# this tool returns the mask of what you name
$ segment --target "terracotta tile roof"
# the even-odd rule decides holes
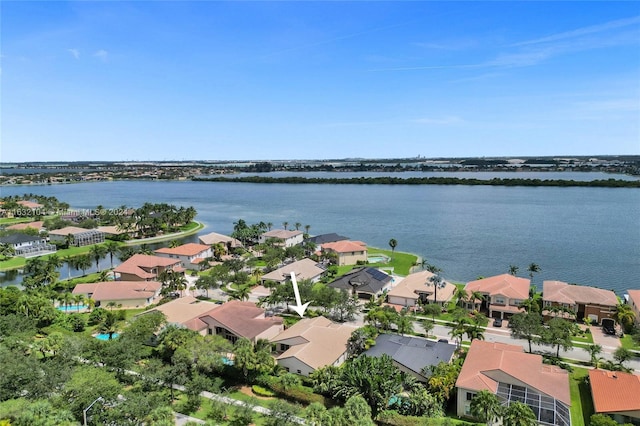
[[[433,283],[428,280],[435,274],[425,270],[411,274],[402,279],[397,285],[388,292],[388,296],[394,296],[408,298],[416,300],[418,299],[420,293],[426,293],[428,300],[433,301],[434,289]],[[456,289],[455,285],[445,281],[444,287],[437,290],[437,302],[445,302],[450,300],[455,293]]]
[[[498,378],[507,375],[518,381],[523,383],[530,387],[570,405],[569,378],[566,371],[554,366],[542,364],[542,356],[534,354],[524,353],[522,346],[474,340],[471,345],[456,383],[457,387],[473,390],[489,390],[495,393],[498,385]]]
[[[640,376],[638,375],[621,372],[615,372],[597,369],[589,370],[589,377],[595,411],[597,413],[632,411],[640,410]]]
[[[294,272],[297,280],[313,279],[324,273],[325,269],[319,267],[317,262],[307,258],[300,260],[284,266],[262,276],[263,281],[269,280],[278,282],[282,282],[290,279],[291,272]]]
[[[551,302],[573,304],[595,304],[607,306],[617,306],[618,300],[614,292],[610,290],[606,290],[592,287],[576,285],[571,285],[567,283],[559,281],[543,281],[543,300]]]
[[[36,202],[31,201],[27,200],[20,200],[16,203],[24,207],[31,209],[36,209],[44,207],[43,205]]]
[[[35,222],[21,223],[20,223],[12,225],[6,227],[7,230],[23,230],[27,228],[31,228],[39,230],[42,229],[44,221],[33,221]]]
[[[627,293],[628,294],[630,299],[634,302],[635,306],[639,307],[640,309],[640,289],[631,289],[633,290],[628,290]]]
[[[529,297],[530,279],[516,277],[509,274],[504,274],[496,276],[490,277],[474,281],[468,282],[464,289],[470,294],[475,291],[482,293],[486,293],[491,296],[498,295],[503,295],[511,299],[526,299]]]
[[[262,236],[266,238],[271,238],[286,239],[294,237],[303,234],[303,232],[298,230],[285,230],[275,229],[277,230],[273,230],[263,233]]]
[[[123,273],[135,275],[144,279],[154,278],[157,274],[146,271],[158,267],[163,267],[176,266],[180,264],[180,259],[174,259],[157,256],[141,254],[135,254],[124,262],[117,266],[113,271],[117,273]]]
[[[193,243],[189,243],[173,248],[162,248],[154,251],[157,253],[165,254],[169,254],[185,256],[192,256],[197,255],[205,251],[210,250],[210,246],[206,245],[199,244]]]
[[[195,331],[199,331],[207,327],[206,323],[198,318],[222,306],[206,301],[202,301],[192,296],[188,296],[173,300],[167,303],[160,305],[155,308],[145,312],[146,313],[156,311],[162,312],[166,316],[168,324],[181,324]]]
[[[279,325],[283,323],[282,317],[274,317],[264,318],[264,309],[257,307],[254,303],[239,301],[229,301],[220,306],[216,309],[201,316],[202,317],[207,316],[213,319],[238,336],[247,338],[251,340],[258,335],[275,325]]]
[[[284,341],[288,339],[299,337],[305,341],[304,343],[292,346],[286,351],[277,357],[278,360],[294,357],[310,367],[316,369],[324,366],[331,365],[339,359],[347,350],[347,343],[351,335],[358,327],[348,325],[335,323],[324,317],[318,317],[314,318],[304,318],[271,340],[272,344]]]
[[[161,289],[161,283],[152,281],[113,281],[109,282],[103,282],[83,284],[77,284],[72,292],[74,294],[92,294],[91,298],[96,301],[111,300],[133,300],[153,297],[157,291]]]
[[[362,251],[366,251],[367,247],[365,243],[360,241],[342,240],[344,241],[340,241],[322,244],[321,246],[323,250],[329,250],[333,251],[337,253],[346,253]]]
[[[224,235],[213,232],[205,235],[199,236],[199,240],[201,244],[211,245],[219,243],[225,243],[223,244],[231,243],[231,247],[241,247],[242,245],[240,241],[234,238]]]

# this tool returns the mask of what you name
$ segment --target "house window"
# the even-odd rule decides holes
[[[297,371],[298,374],[301,374],[301,370],[299,368]]]
[[[552,306],[552,302],[550,301],[544,301],[544,306],[546,307],[550,307]]]
[[[290,345],[282,344],[280,344],[280,350],[284,352],[285,351],[289,349],[290,347]]]
[[[466,399],[467,401],[471,401],[475,395],[475,394],[470,392],[466,392]]]
[[[499,304],[505,305],[505,301],[504,297],[496,296],[494,299],[494,303]]]

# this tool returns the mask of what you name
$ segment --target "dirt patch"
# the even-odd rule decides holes
[[[246,395],[254,397],[258,399],[265,400],[271,400],[275,398],[273,397],[269,397],[259,396],[255,394],[249,386],[243,386],[239,388],[240,392]]]

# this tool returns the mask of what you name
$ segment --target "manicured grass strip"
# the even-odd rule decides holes
[[[635,343],[632,338],[630,334],[625,334],[624,337],[620,338],[621,346],[624,348],[631,350],[640,351],[640,346]]]
[[[588,376],[588,369],[574,367],[573,372],[569,374],[570,380],[570,389],[571,405],[570,409],[572,426],[584,426],[589,424],[590,418],[594,411],[590,388],[588,384],[583,379]]]

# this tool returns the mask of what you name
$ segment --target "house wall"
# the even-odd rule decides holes
[[[398,296],[393,296],[389,295],[388,298],[388,303],[398,305],[409,307],[415,306],[418,298],[414,299]]]
[[[606,413],[613,417],[613,419],[622,424],[627,423],[631,423],[636,425],[640,425],[640,409],[638,410],[618,412]]]
[[[120,277],[119,280],[122,281],[144,281],[146,280],[134,274],[126,273],[118,273]]]
[[[635,321],[637,325],[640,325],[640,306],[634,302],[636,301],[630,297],[629,298],[629,304],[634,312],[635,314]]]
[[[458,388],[457,393],[457,410],[456,412],[459,417],[472,417],[470,414],[470,406],[471,400],[467,400],[467,393],[470,393],[474,395],[478,392],[477,391],[463,388]]]
[[[613,318],[614,312],[614,307],[609,307],[597,305],[585,305],[585,318],[591,318],[595,317],[598,323],[601,323],[602,319],[609,318]]]
[[[298,359],[294,357],[290,357],[286,358],[277,360],[278,365],[282,366],[284,368],[288,369],[289,372],[306,376],[310,376],[309,375],[316,370],[309,366]]]
[[[367,251],[361,251],[359,252],[338,253],[338,266],[351,265],[355,265],[358,261],[362,261],[367,262]]]
[[[427,380],[425,377],[409,369],[403,365],[393,360],[393,364],[401,371],[406,374],[412,376],[417,380],[421,382],[426,382]]]
[[[285,247],[289,247],[300,244],[303,242],[303,234],[299,234],[295,236],[287,239],[284,242]]]
[[[108,304],[113,301],[117,305],[122,305],[121,308],[136,308],[148,306],[150,303],[145,297],[140,299],[118,300],[109,300],[105,299],[99,301],[102,308],[108,309]]]

